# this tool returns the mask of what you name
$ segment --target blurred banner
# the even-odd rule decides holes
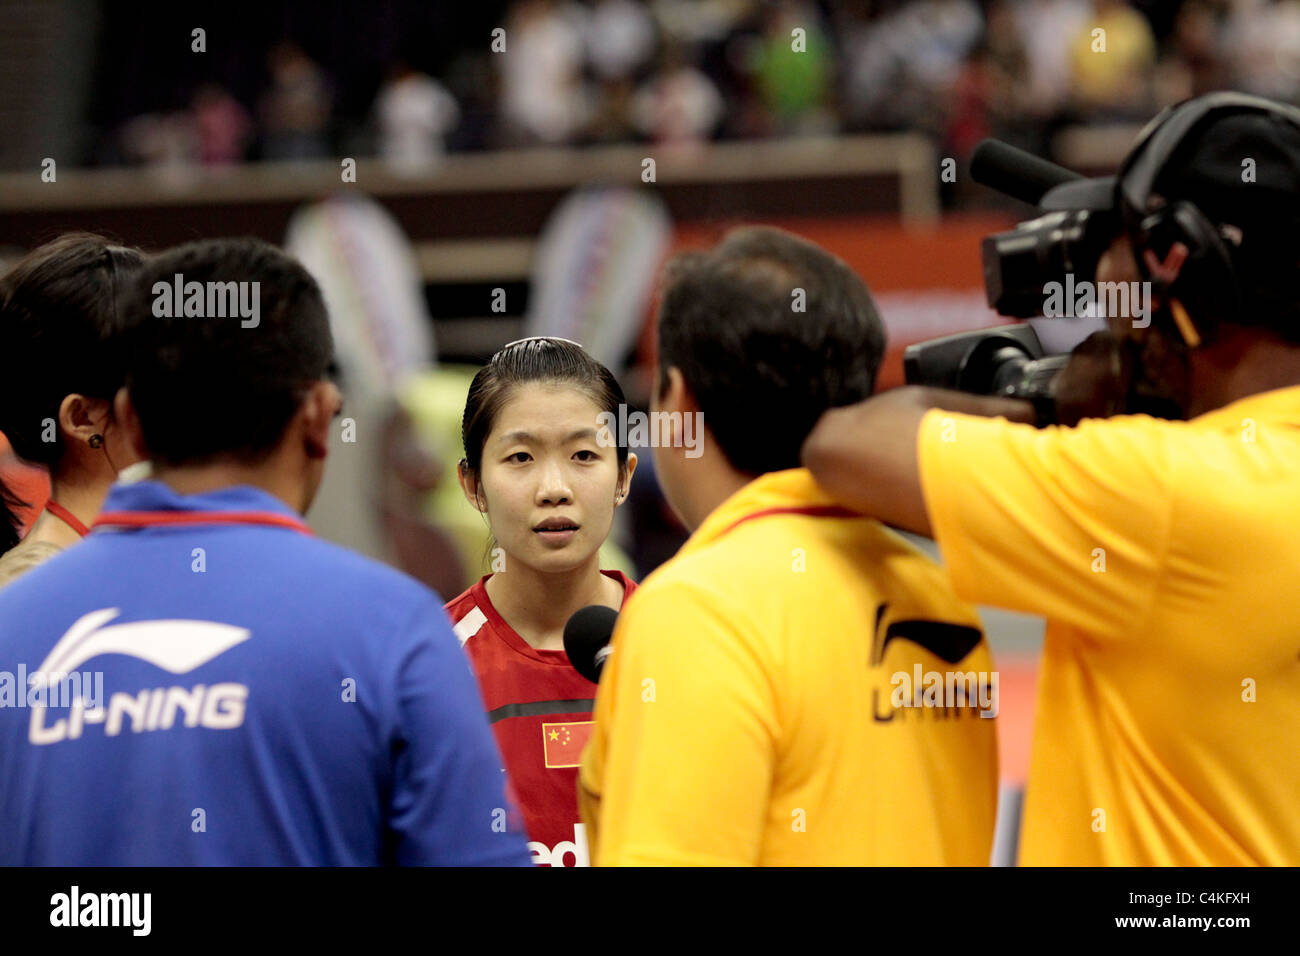
[[[534,253],[525,335],[554,335],[581,342],[590,354],[618,374],[631,347],[637,339],[663,256],[670,245],[672,224],[663,201],[650,190],[618,187],[594,187],[576,190],[555,208],[539,238]]]

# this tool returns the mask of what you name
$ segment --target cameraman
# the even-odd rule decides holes
[[[1106,414],[1126,408],[1139,378],[1188,420],[1133,414],[1036,429],[1029,404],[907,387],[825,414],[803,448],[803,461],[833,498],[891,524],[937,538],[959,597],[1043,616],[1048,620],[1019,861],[1031,865],[1300,865],[1300,605],[1296,581],[1300,552],[1300,111],[1239,94],[1211,94],[1167,111],[1132,151],[1117,178],[1058,186],[1056,208],[1089,209],[1115,218],[1114,239],[1098,259],[1095,281],[1151,281],[1151,325],[1112,318],[1110,332],[1089,338],[1062,375],[1060,419],[1072,422],[1087,405]]]

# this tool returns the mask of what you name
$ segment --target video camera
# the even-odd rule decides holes
[[[981,249],[987,303],[1001,315],[1029,320],[1043,315],[1045,285],[1053,281],[1065,285],[1067,275],[1092,278],[1101,255],[1121,227],[1114,215],[1080,210],[1049,211],[1008,231],[983,238]],[[1027,400],[1035,404],[1040,425],[1055,419],[1053,383],[1070,358],[1068,352],[1049,354],[1031,325],[1017,324],[956,334],[910,346],[903,353],[906,383]],[[997,140],[984,140],[972,155],[971,174],[975,181],[1037,206],[1049,189],[1084,177]]]

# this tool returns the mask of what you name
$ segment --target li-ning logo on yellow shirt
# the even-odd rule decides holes
[[[585,721],[542,724],[545,768],[553,769],[578,767],[582,751],[591,736],[594,726],[594,721]]]
[[[891,681],[892,691],[882,695],[879,687],[873,689],[873,716],[876,722],[890,722],[905,710],[915,708],[919,716],[954,717],[968,711],[984,717],[995,717],[997,712],[995,675],[982,673],[924,672],[920,661],[915,661],[912,674],[897,672]],[[883,602],[877,609],[871,660],[873,668],[882,665],[890,641],[902,639],[921,647],[950,664],[957,664],[976,648],[984,636],[979,628],[948,622],[925,619],[912,619],[895,621],[882,628],[889,604]],[[936,687],[947,692],[941,695],[935,691]]]
[[[889,606],[887,602],[879,606],[876,613],[875,632],[871,662],[872,666],[879,666],[882,662],[889,643],[896,639],[904,639],[924,648],[950,664],[956,664],[970,653],[979,643],[983,636],[979,628],[947,622],[924,619],[912,619],[891,622],[882,633],[881,625]]]

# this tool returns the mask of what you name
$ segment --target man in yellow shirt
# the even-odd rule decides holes
[[[976,613],[953,596],[941,568],[880,523],[836,507],[797,464],[800,444],[823,410],[870,395],[885,341],[868,289],[843,264],[810,243],[774,229],[741,229],[708,254],[688,254],[671,264],[659,317],[660,377],[653,413],[669,415],[652,454],[664,492],[693,533],[681,551],[640,585],[620,617],[596,700],[594,732],[581,761],[578,798],[595,865],[729,865],[988,864],[996,802],[996,678]],[[703,444],[693,450],[680,440],[685,423],[702,419]]]
[[[1169,137],[1159,168],[1150,165],[1152,139],[1140,142],[1117,179],[1059,187],[1096,212],[1119,206],[1131,226],[1101,257],[1097,281],[1156,280],[1161,305],[1149,329],[1114,318],[1111,332],[1183,357],[1163,374],[1187,421],[1128,415],[1039,430],[1006,417],[1031,418],[1027,409],[929,389],[904,388],[825,415],[802,453],[815,478],[837,501],[898,526],[937,537],[957,594],[968,600],[1043,615],[1048,620],[1019,858],[1029,865],[1300,865],[1300,534],[1300,269],[1300,112],[1260,108],[1228,95]],[[1132,184],[1144,168],[1153,177],[1150,202],[1131,210]],[[1164,119],[1171,124],[1194,116],[1195,100]],[[1242,182],[1243,159],[1249,159],[1258,177]],[[1210,305],[1231,284],[1235,297]],[[1179,218],[1176,231],[1161,210]],[[1215,253],[1213,235],[1228,245]]]

